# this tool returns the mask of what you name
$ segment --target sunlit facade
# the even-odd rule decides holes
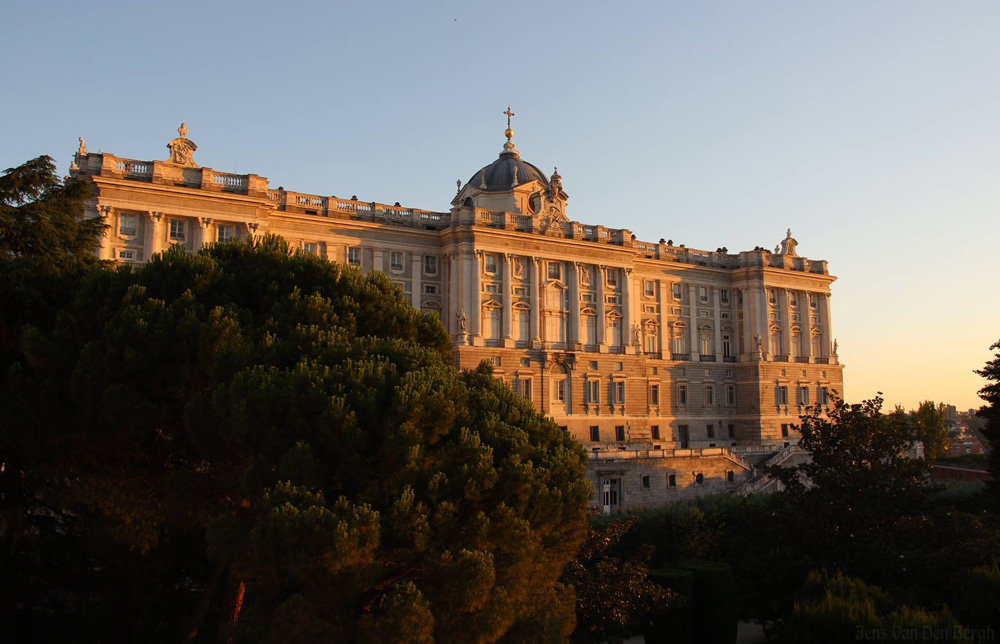
[[[88,216],[103,216],[111,227],[100,248],[102,258],[138,264],[175,243],[193,252],[205,244],[274,232],[300,250],[391,277],[414,306],[439,316],[453,337],[455,366],[468,369],[488,360],[496,375],[582,443],[590,453],[596,503],[612,509],[628,505],[651,505],[710,491],[742,491],[758,482],[753,464],[796,443],[793,425],[808,406],[827,404],[830,392],[844,390],[832,332],[829,275],[826,262],[801,257],[789,230],[774,251],[759,248],[740,252],[695,250],[666,240],[640,241],[627,229],[572,221],[567,212],[568,197],[557,170],[548,175],[520,157],[509,129],[500,156],[459,184],[448,210],[435,211],[271,188],[265,177],[218,172],[194,164],[195,147],[183,125],[166,161],[140,161],[104,153],[88,153],[82,140],[70,174],[92,179],[97,191]],[[628,222],[630,205],[606,218],[621,223]]]

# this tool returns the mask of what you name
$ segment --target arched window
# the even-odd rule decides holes
[[[596,312],[592,309],[585,309],[581,312],[584,330],[583,339],[584,344],[589,345],[594,345],[598,344],[597,335],[597,323]]]
[[[709,326],[704,326],[699,329],[700,349],[700,354],[705,356],[714,354],[712,344],[712,330]]]
[[[647,325],[645,331],[645,351],[648,353],[656,353],[658,350],[658,338],[657,327],[654,325]]]
[[[819,332],[814,332],[811,339],[812,345],[812,355],[815,357],[824,357],[823,346],[822,334]]]
[[[623,345],[622,324],[622,317],[616,312],[612,312],[608,317],[608,325],[610,333],[610,337],[609,342],[610,346],[619,347]]]
[[[687,330],[685,326],[681,324],[678,324],[673,326],[672,339],[672,352],[676,354],[684,354],[688,353],[687,348]]]

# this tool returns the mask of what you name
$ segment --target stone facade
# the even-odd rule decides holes
[[[455,366],[470,369],[486,359],[496,373],[590,450],[596,503],[605,505],[604,483],[617,481],[620,491],[611,507],[655,504],[707,491],[734,489],[751,477],[753,467],[738,454],[795,443],[794,423],[807,406],[826,403],[827,392],[844,388],[832,330],[827,262],[800,257],[790,230],[773,252],[760,248],[740,252],[695,250],[661,239],[657,242],[639,241],[628,229],[578,223],[567,216],[568,197],[557,170],[548,176],[519,157],[509,128],[501,156],[460,185],[448,211],[434,211],[270,188],[265,177],[217,172],[194,164],[195,146],[182,124],[167,161],[142,161],[86,151],[82,139],[70,173],[93,181],[96,197],[87,216],[104,217],[111,228],[99,251],[104,259],[140,263],[174,243],[193,251],[208,243],[275,233],[301,251],[390,276],[417,308],[439,315],[453,337]],[[675,474],[674,490],[665,482]]]

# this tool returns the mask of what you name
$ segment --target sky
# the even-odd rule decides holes
[[[48,153],[65,173],[81,135],[90,149],[142,160],[163,159],[181,121],[198,147],[195,162],[220,171],[260,174],[291,190],[446,211],[456,188],[500,153],[507,105],[511,104],[517,149],[545,172],[558,165],[569,199],[569,216],[577,221],[630,228],[640,240],[670,239],[696,249],[774,247],[790,227],[801,255],[830,262],[833,321],[849,402],[884,393],[887,404],[913,408],[928,398],[967,409],[981,405],[976,393],[986,382],[972,372],[993,356],[989,346],[1000,338],[1000,289],[996,282],[1000,216],[1000,4],[994,1],[907,1],[555,2],[319,2],[136,2],[7,0],[0,5],[0,81],[6,92],[0,104],[0,168]]]

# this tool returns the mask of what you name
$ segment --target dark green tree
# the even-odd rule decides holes
[[[415,311],[384,274],[361,274],[309,255],[292,255],[279,239],[260,243],[215,245],[192,257],[174,248],[138,270],[96,271],[61,310],[54,330],[25,328],[0,406],[0,440],[25,456],[16,474],[27,488],[24,522],[4,524],[13,544],[7,555],[19,574],[19,603],[8,623],[33,626],[38,640],[109,641],[301,641],[464,642],[523,641],[528,625],[561,624],[539,636],[558,642],[573,628],[572,591],[558,582],[561,570],[583,542],[588,491],[582,448],[484,369],[462,374],[450,367],[450,340],[437,318]],[[32,566],[50,552],[60,552],[62,566]]]
[[[637,549],[624,559],[612,554],[616,546],[640,519],[634,516],[608,522],[592,520],[586,542],[578,555],[567,565],[563,574],[563,582],[574,587],[576,594],[577,627],[572,638],[574,642],[600,644],[608,642],[619,643],[632,635],[642,633],[653,616],[666,612],[677,598],[673,593],[650,580],[648,564],[653,550],[650,546]]]
[[[910,412],[909,417],[910,421],[913,425],[916,436],[923,443],[925,459],[932,462],[946,455],[948,443],[948,431],[945,408],[943,403],[937,404],[930,400],[921,402],[917,409]]]
[[[1000,476],[1000,430],[1000,340],[991,346],[990,350],[996,352],[983,368],[975,371],[989,382],[979,390],[978,395],[987,403],[977,411],[977,416],[985,421],[985,426],[982,431],[989,442],[988,463],[992,478],[987,484],[989,495],[996,505],[1000,506]]]
[[[0,319],[0,352],[9,350],[21,326],[28,321],[37,324],[77,285],[74,276],[99,264],[96,251],[106,226],[100,218],[83,219],[86,203],[91,194],[90,184],[82,181],[62,182],[56,173],[53,158],[42,156],[14,168],[7,168],[0,177],[0,309],[5,313]]]

